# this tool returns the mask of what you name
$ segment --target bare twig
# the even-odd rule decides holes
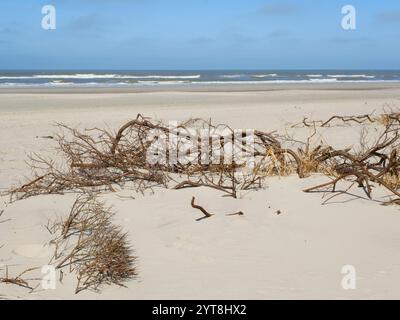
[[[191,204],[192,207],[199,210],[204,214],[206,218],[208,218],[214,215],[212,214],[207,211],[201,206],[195,204],[195,197],[192,197]]]

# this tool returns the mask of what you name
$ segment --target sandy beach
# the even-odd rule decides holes
[[[262,191],[242,191],[238,199],[226,198],[214,190],[203,188],[176,190],[155,188],[153,193],[139,194],[129,188],[105,193],[100,196],[116,209],[116,222],[128,235],[137,258],[138,277],[126,283],[126,288],[114,285],[101,287],[101,293],[86,291],[74,295],[74,274],[65,274],[54,290],[44,290],[39,287],[31,293],[25,288],[0,282],[0,297],[14,299],[303,299],[400,299],[400,239],[399,232],[400,218],[398,206],[382,206],[381,201],[386,194],[376,187],[374,200],[367,199],[360,190],[358,197],[345,195],[323,206],[322,193],[305,194],[302,190],[328,180],[324,176],[316,174],[304,179],[294,176],[268,178]],[[136,89],[112,88],[105,89],[75,88],[41,89],[17,88],[0,89],[0,192],[25,182],[31,171],[25,162],[29,154],[53,155],[55,142],[47,137],[55,135],[55,122],[81,128],[106,127],[116,129],[139,114],[163,121],[180,121],[198,117],[228,124],[235,128],[247,128],[294,135],[302,140],[310,134],[310,128],[291,128],[304,119],[328,119],[333,115],[351,115],[378,114],[386,107],[397,108],[400,104],[400,84],[368,84],[249,85],[158,87]],[[48,244],[52,237],[45,227],[48,221],[68,214],[74,199],[74,194],[43,195],[7,204],[7,196],[1,197],[0,210],[5,210],[0,217],[0,276],[7,271],[14,276],[29,268],[39,267],[28,278],[40,277],[40,268],[48,263],[52,253]],[[337,148],[356,146],[360,138],[360,126],[339,126],[319,131],[325,142]],[[342,267],[352,265],[358,274],[356,290],[345,290],[342,286]],[[209,219],[196,221],[201,214],[190,206],[192,196],[218,214]],[[243,210],[244,216],[228,216],[224,214]]]

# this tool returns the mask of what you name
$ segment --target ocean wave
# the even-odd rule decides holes
[[[69,75],[63,74],[54,74],[52,75],[40,75],[18,76],[0,76],[0,79],[11,80],[15,80],[44,79],[97,79],[95,78],[100,79],[115,78],[116,75],[112,74],[106,74],[102,75],[98,74],[73,74]]]
[[[201,78],[201,75],[169,75],[171,76],[165,75],[149,75],[145,76],[131,76],[128,78],[133,79],[197,79]]]
[[[275,73],[273,74],[268,74],[256,75],[252,75],[252,77],[257,78],[261,78],[272,77],[276,77],[279,75]]]
[[[66,81],[60,80],[56,80],[54,81],[48,82],[43,85],[48,85],[61,86],[65,85],[67,86],[76,84],[73,82]]]
[[[58,80],[43,83],[15,82],[0,82],[0,87],[53,87],[127,87],[150,86],[181,85],[222,85],[226,84],[233,85],[274,84],[301,84],[346,83],[400,83],[400,80],[373,80],[369,79],[361,80],[342,80],[339,78],[331,78],[327,79],[313,79],[291,80],[265,80],[227,81],[189,81],[181,80],[159,81],[147,80],[131,82],[127,81],[119,82],[97,82],[93,81],[89,82],[81,83],[66,81],[56,81]]]
[[[5,83],[0,83],[0,87],[5,86],[5,87],[12,86],[28,86],[33,84],[23,83],[17,83],[7,82],[3,82]]]
[[[236,78],[240,78],[246,75],[240,74],[232,74],[230,75],[221,75],[218,77],[223,78],[233,79]]]
[[[131,75],[109,74],[51,74],[53,75],[45,74],[39,74],[41,75],[21,76],[0,76],[0,79],[5,80],[14,80],[45,79],[104,79],[200,79],[201,75],[144,75]]]
[[[191,82],[194,84],[289,84],[294,83],[292,84],[300,83],[298,84],[305,83],[325,83],[340,82],[336,79],[310,79],[306,80],[274,80],[254,81],[256,80],[250,81],[252,80],[246,81],[209,81],[195,82]],[[349,81],[341,81],[344,82],[351,82]]]
[[[175,81],[137,81],[137,84],[146,85],[167,85],[167,84],[171,85],[178,84],[182,84],[186,83],[188,84],[193,83],[195,82],[190,82],[181,80],[177,80]],[[199,83],[203,83],[201,82],[196,82]]]
[[[360,78],[373,79],[377,77],[375,76],[362,74],[358,75],[356,74],[352,74],[354,75],[328,75],[329,78]]]

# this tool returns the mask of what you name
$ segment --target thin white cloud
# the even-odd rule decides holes
[[[383,12],[378,15],[377,18],[379,22],[390,23],[400,23],[400,11],[386,11],[388,12]]]
[[[291,15],[299,13],[301,11],[301,7],[298,6],[298,5],[286,3],[276,3],[274,4],[269,4],[262,7],[257,11],[261,14],[267,15],[282,16],[284,16]]]

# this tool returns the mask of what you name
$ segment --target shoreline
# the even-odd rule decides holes
[[[293,83],[249,84],[243,83],[231,84],[203,84],[199,83],[182,85],[160,85],[148,86],[144,85],[140,86],[120,87],[105,86],[87,87],[83,86],[65,87],[48,87],[22,86],[0,87],[0,94],[41,94],[80,93],[96,94],[107,93],[135,93],[158,92],[252,92],[275,91],[302,90],[375,90],[396,89],[400,88],[400,82],[340,82],[336,83]]]

